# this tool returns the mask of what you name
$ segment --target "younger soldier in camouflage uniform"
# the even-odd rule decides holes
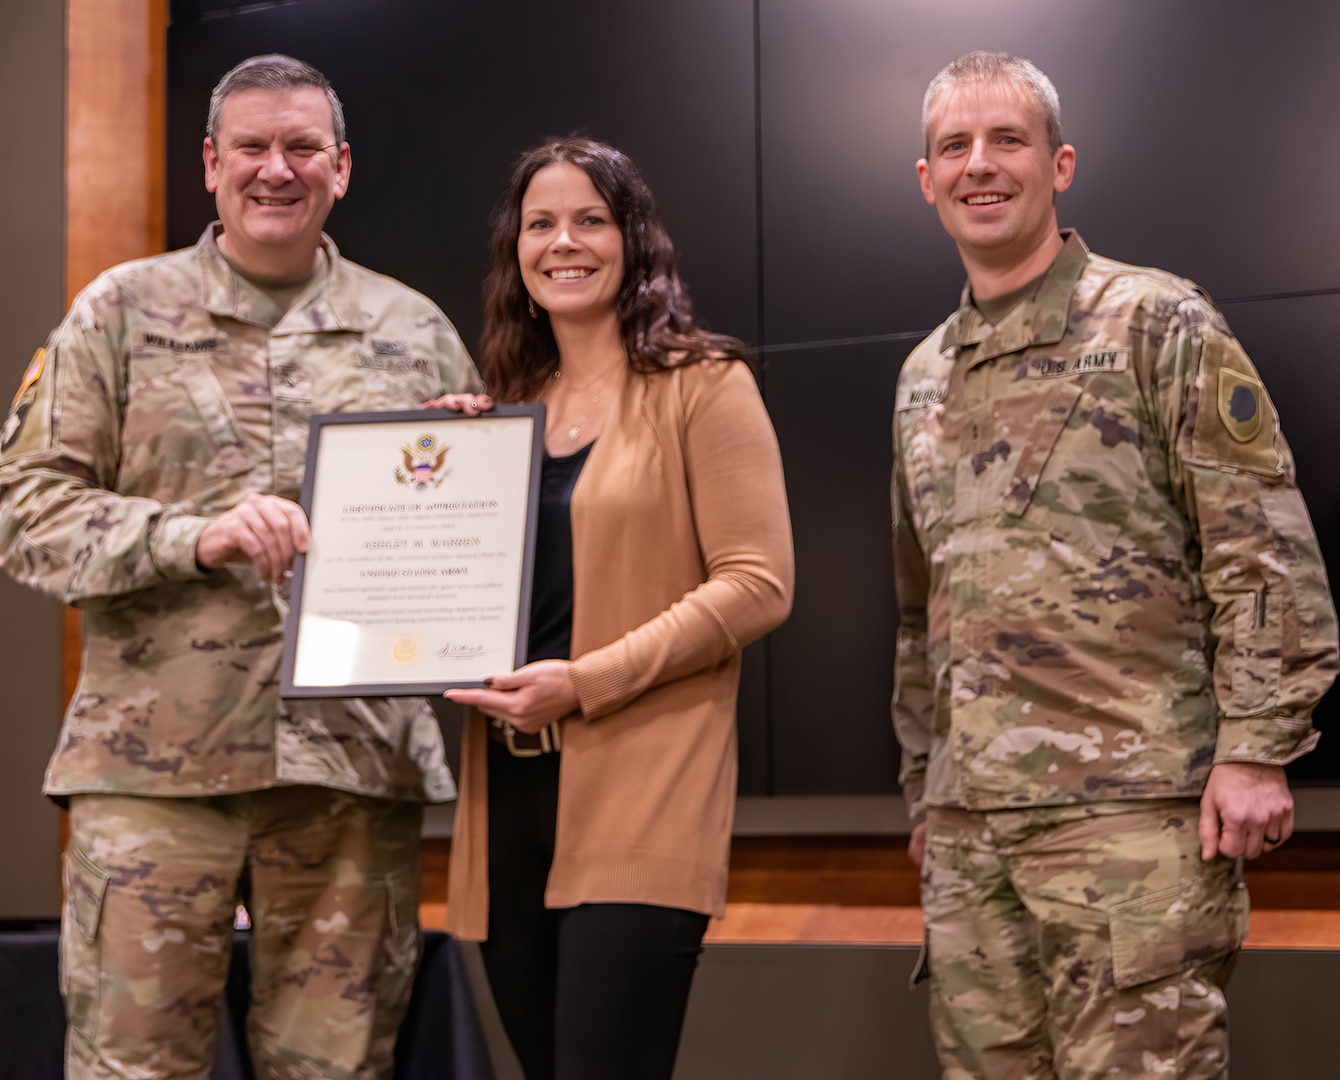
[[[389,1075],[396,1029],[407,1003],[418,947],[418,836],[422,802],[452,795],[435,718],[421,699],[280,702],[281,619],[274,591],[308,537],[299,496],[310,414],[343,409],[404,409],[476,383],[476,373],[452,325],[427,298],[343,259],[320,227],[348,181],[350,160],[339,103],[324,76],[299,61],[271,55],[239,64],[214,90],[204,151],[207,182],[221,215],[193,248],[114,267],[85,290],[28,371],[3,432],[0,460],[0,539],[5,567],[15,578],[84,610],[82,673],[44,787],[71,809],[61,956],[70,1077],[207,1077],[228,960],[235,897],[246,890],[254,919],[253,1002],[247,1029],[260,1076],[357,1078]]]
[[[934,1035],[947,1078],[1223,1077],[1228,1050],[1224,987],[1247,924],[1240,862],[1287,840],[1294,817],[1282,766],[1316,744],[1308,717],[1337,672],[1336,622],[1322,561],[1272,402],[1221,315],[1190,281],[1091,255],[1077,234],[1058,231],[1053,199],[1073,178],[1074,149],[1062,144],[1055,88],[1033,65],[1002,54],[970,53],[931,82],[923,115],[928,155],[917,164],[923,191],[959,248],[969,279],[958,311],[910,354],[900,375],[894,420],[895,567],[900,609],[894,714],[923,885]]]

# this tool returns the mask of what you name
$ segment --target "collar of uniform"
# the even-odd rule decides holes
[[[965,284],[958,309],[945,331],[941,343],[941,351],[977,345],[971,358],[973,364],[1033,346],[1052,344],[1060,341],[1064,334],[1071,295],[1083,271],[1090,251],[1074,229],[1063,229],[1063,246],[1044,278],[1033,301],[1021,304],[1006,316],[999,325],[992,325],[972,303],[970,285]]]
[[[329,268],[326,287],[297,309],[290,311],[281,322],[284,331],[305,331],[337,329],[363,330],[370,318],[357,301],[356,292],[335,243],[323,232],[320,243],[326,252]],[[217,236],[223,226],[216,220],[208,226],[196,246],[202,281],[201,303],[211,314],[236,318],[243,321],[256,321],[248,310],[246,294],[239,288],[239,281],[218,247]]]

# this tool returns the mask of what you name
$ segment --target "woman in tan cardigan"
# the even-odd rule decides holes
[[[777,442],[740,342],[697,328],[676,271],[674,253],[645,184],[628,157],[599,143],[570,138],[524,155],[495,217],[482,353],[485,383],[500,402],[542,400],[547,406],[545,466],[528,664],[479,690],[449,691],[447,697],[474,707],[466,729],[452,857],[447,924],[461,938],[479,940],[502,1019],[529,1079],[670,1078],[690,984],[708,917],[723,915],[737,764],[735,714],[742,648],[781,623],[790,610],[793,570],[790,527]],[[462,398],[449,403],[471,410],[488,402]]]

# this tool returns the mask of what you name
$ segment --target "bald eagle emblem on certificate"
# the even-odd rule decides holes
[[[395,478],[398,484],[413,487],[419,492],[439,486],[450,470],[444,471],[446,456],[451,447],[442,444],[431,434],[425,434],[401,448],[404,469],[396,467]]]

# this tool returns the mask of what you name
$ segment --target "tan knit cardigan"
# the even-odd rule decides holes
[[[710,361],[649,375],[631,374],[576,484],[571,505],[574,557],[572,675],[582,710],[563,721],[556,844],[545,900],[550,908],[590,902],[648,903],[724,915],[727,866],[737,775],[736,704],[742,647],[779,625],[790,611],[794,575],[791,531],[777,440],[752,375],[743,362]],[[488,921],[486,736],[483,716],[473,711],[466,726],[450,871],[448,929],[461,939],[484,940]]]

